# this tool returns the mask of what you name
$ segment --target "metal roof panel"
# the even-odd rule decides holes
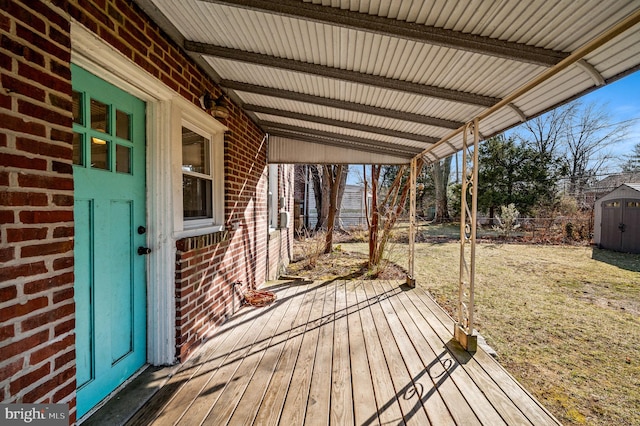
[[[375,126],[385,129],[418,134],[427,135],[440,138],[445,136],[448,130],[441,127],[431,126],[418,123],[370,114],[323,106],[302,102],[287,100],[256,94],[239,92],[238,94],[247,104],[260,106],[290,112],[315,116],[322,118],[337,120],[371,126]]]
[[[177,41],[192,49],[223,80],[263,88],[258,91],[228,89],[231,95],[245,104],[271,109],[249,111],[259,124],[278,123],[300,130],[296,135],[307,137],[302,131],[348,136],[358,141],[369,139],[400,147],[415,147],[418,142],[389,136],[389,130],[439,138],[451,134],[451,124],[471,121],[522,87],[626,17],[640,11],[640,2],[627,0],[546,1],[492,0],[472,2],[443,0],[281,0],[277,2],[263,2],[256,0],[135,0],[153,17],[157,17]],[[482,120],[479,128],[486,136],[516,125],[522,118],[534,116],[607,82],[640,68],[640,24],[635,24],[623,34],[584,56],[584,62],[570,66],[543,83],[511,101],[513,107],[503,107]],[[453,153],[461,144],[460,134],[432,149],[433,158]],[[421,117],[444,120],[432,125],[414,120]],[[341,108],[333,101],[348,102],[351,108]],[[394,116],[375,115],[384,111],[394,111]],[[304,95],[305,102],[296,99],[289,94]],[[332,101],[313,104],[312,99]],[[403,113],[412,119],[397,118]]]
[[[367,85],[363,85],[305,74],[222,59],[206,57],[206,61],[214,68],[223,79],[232,79],[262,86],[353,102],[385,108],[396,109],[427,115],[428,112],[434,112],[433,116],[458,121],[464,120],[469,114],[483,109],[475,106],[396,91]]]

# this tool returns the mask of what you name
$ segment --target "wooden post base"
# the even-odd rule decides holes
[[[456,324],[454,330],[454,337],[461,345],[467,352],[473,353],[477,351],[477,336],[475,333],[469,334],[462,328],[460,324]]]
[[[411,288],[415,288],[416,284],[416,279],[409,276],[407,276],[406,280],[406,284]]]

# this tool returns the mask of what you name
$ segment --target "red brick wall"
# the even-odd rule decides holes
[[[265,272],[264,260],[266,251],[266,202],[255,196],[266,192],[266,171],[266,148],[261,131],[242,111],[231,104],[229,118],[222,121],[230,128],[225,138],[225,220],[226,224],[241,223],[238,230],[231,229],[229,236],[223,241],[212,245],[202,244],[193,246],[190,241],[177,241],[176,294],[176,354],[179,360],[185,360],[189,353],[211,334],[229,312],[233,311],[233,298],[230,283],[240,281],[245,288],[264,282]],[[97,0],[90,2],[65,2],[65,8],[72,17],[97,34],[138,65],[195,104],[199,104],[198,98],[206,91],[210,91],[214,98],[223,93],[176,45],[164,37],[158,27],[130,2]]]
[[[225,222],[228,232],[223,235],[211,235],[177,241],[176,278],[176,357],[183,362],[195,348],[213,333],[218,325],[237,308],[243,289],[261,285],[266,276],[267,224],[267,176],[266,159],[267,145],[259,128],[236,105],[230,104],[230,116],[222,122],[230,129],[225,136]],[[110,1],[103,0],[83,1],[74,0],[64,3],[69,15],[97,34],[138,65],[195,104],[199,105],[198,98],[206,91],[212,92],[214,99],[223,93],[174,43],[167,39],[155,24],[134,4],[120,0]],[[240,282],[241,286],[234,289],[232,283]]]
[[[47,403],[69,403],[72,410],[75,405],[74,301],[73,296],[73,195],[71,131],[71,93],[69,21],[61,11],[50,8],[46,2],[2,1],[0,11],[0,190],[0,351],[0,402]]]
[[[168,39],[155,23],[150,20],[132,1],[120,0],[59,0],[54,3],[61,4],[68,15],[99,36],[143,69],[193,103],[199,105],[198,98],[208,89],[215,99],[223,92],[186,56],[180,48]],[[25,0],[29,4],[35,3]]]
[[[266,196],[268,189],[266,154],[267,145],[263,142],[263,135],[243,113],[232,106],[230,115],[225,123],[230,130],[225,136],[225,217],[226,231],[211,235],[183,239],[177,242],[176,277],[176,323],[177,357],[183,362],[195,348],[214,333],[217,327],[240,308],[241,293],[249,288],[254,288],[262,284],[266,278],[267,221],[267,201]]]
[[[207,89],[215,98],[223,92],[129,0],[20,1],[0,0],[0,67],[2,71],[0,99],[0,222],[0,402],[68,402],[72,409],[71,421],[75,420],[75,373],[73,279],[73,196],[71,132],[70,17],[98,35],[142,68],[197,105],[199,96]],[[230,130],[225,137],[225,205],[227,232],[177,241],[176,278],[176,354],[182,361],[229,315],[238,309],[240,293],[246,288],[260,285],[266,278],[267,228],[267,200],[266,147],[261,130],[241,111],[231,104],[231,115],[224,121]]]

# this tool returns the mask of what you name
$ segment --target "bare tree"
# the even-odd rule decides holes
[[[330,210],[332,185],[339,166],[341,168],[337,198],[338,218],[341,203],[344,193],[348,171],[348,166],[312,164],[308,166],[310,171],[310,176],[313,186],[313,190],[316,204],[317,216],[317,221],[314,230],[316,231],[327,228],[327,222]]]
[[[339,182],[339,186],[337,192],[337,207],[336,216],[338,220],[337,226],[341,231],[345,231],[340,220],[341,215],[342,201],[346,187],[346,184],[349,171],[349,165],[342,165],[342,171],[337,175],[340,176]]]
[[[579,200],[585,189],[592,179],[601,172],[603,168],[613,157],[607,147],[620,141],[626,133],[628,124],[613,124],[604,106],[595,104],[584,105],[579,102],[572,102],[526,122],[520,128],[516,135],[521,142],[535,152],[536,167],[540,173],[537,180],[548,182],[544,189],[547,193],[545,198],[547,204],[552,203],[556,195],[555,183],[563,176],[568,180],[567,194]]]
[[[321,187],[321,203],[318,209],[319,214],[318,223],[315,230],[326,229],[330,208],[331,198],[331,191],[333,179],[333,167],[329,165],[318,165],[322,172]]]
[[[450,219],[448,208],[447,187],[448,187],[451,170],[452,157],[450,156],[443,160],[434,163],[429,167],[432,177],[434,186],[435,204],[436,207],[434,221],[437,222],[448,222]]]
[[[312,164],[308,166],[309,168],[311,180],[313,187],[313,191],[315,200],[317,215],[317,219],[316,224],[314,230],[316,231],[322,228],[324,224],[324,219],[327,217],[322,215],[323,197],[323,188],[322,183],[323,181],[321,171],[321,166]]]
[[[382,165],[371,165],[371,185],[372,203],[370,212],[370,216],[367,221],[369,226],[369,268],[373,268],[379,265],[382,259],[386,245],[391,235],[391,232],[398,218],[406,207],[410,186],[410,182],[405,175],[408,169],[406,165],[400,166],[392,182],[381,190],[380,185]],[[417,165],[417,172],[420,173],[423,163],[420,158]],[[369,187],[365,179],[365,188]]]
[[[624,138],[628,127],[626,123],[618,124],[611,124],[611,119],[606,110],[595,104],[590,104],[582,108],[578,102],[575,110],[569,116],[564,125],[562,153],[568,173],[569,183],[569,193],[578,199],[591,179],[599,174],[607,162],[613,159],[613,156],[607,147],[618,142]]]
[[[517,136],[521,141],[541,154],[546,155],[555,156],[558,152],[559,147],[563,141],[566,124],[576,113],[577,108],[579,104],[575,103],[571,103],[555,109],[546,114],[534,118],[525,122],[522,126],[524,132],[520,132]]]
[[[335,226],[335,221],[338,208],[339,189],[343,178],[343,165],[341,164],[336,166],[325,166],[325,180],[328,181],[330,187],[329,196],[329,204],[327,222],[327,231],[325,241],[325,246],[324,253],[327,254],[332,253],[333,233]]]

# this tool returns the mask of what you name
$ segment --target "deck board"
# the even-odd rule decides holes
[[[286,310],[280,318],[276,317],[272,321],[277,327],[272,335],[267,332],[262,333],[265,337],[262,343],[255,345],[252,349],[252,356],[260,357],[253,370],[249,369],[249,364],[243,373],[242,365],[239,369],[242,375],[235,379],[237,387],[241,382],[244,391],[241,397],[220,398],[207,417],[205,423],[220,424],[228,419],[227,423],[231,425],[244,425],[252,423],[259,407],[255,402],[262,400],[291,331],[291,325],[294,321],[299,311],[296,305],[290,301],[286,305]],[[224,394],[230,394],[228,388]],[[265,346],[261,349],[263,342]],[[249,358],[248,356],[243,363]]]
[[[193,424],[199,424],[204,421],[219,399],[228,400],[229,393],[237,394],[236,375],[245,373],[244,369],[239,370],[244,363],[244,368],[251,368],[258,352],[253,346],[262,344],[264,339],[272,333],[275,327],[273,326],[280,312],[286,308],[286,303],[291,303],[294,299],[289,299],[285,303],[277,305],[266,313],[261,321],[253,321],[254,326],[249,328],[241,339],[232,344],[233,348],[227,354],[209,362],[206,364],[218,365],[211,372],[195,379],[191,382],[197,382],[199,386],[187,386],[185,390],[189,394],[199,396],[192,399],[191,403],[179,408],[183,408],[183,414],[178,420],[188,419]],[[204,385],[199,384],[204,381]]]
[[[318,425],[327,424],[326,419],[329,418],[331,394],[333,349],[334,333],[335,297],[335,283],[331,283],[326,289],[327,290],[324,299],[324,305],[321,319],[318,326],[318,339],[310,386],[304,423],[307,425]]]
[[[377,407],[375,403],[375,397],[363,332],[363,328],[359,311],[365,306],[358,303],[355,291],[355,284],[349,283],[346,290],[347,294],[348,314],[349,353],[352,373],[351,377],[353,393],[353,400],[355,424],[362,425],[366,419],[372,418],[376,418]]]
[[[480,389],[477,383],[473,381],[469,373],[467,365],[455,356],[460,352],[468,353],[452,340],[453,325],[449,331],[439,320],[433,312],[424,305],[416,304],[415,298],[408,299],[407,293],[397,295],[400,299],[404,301],[409,308],[415,309],[412,317],[419,325],[421,331],[431,330],[423,334],[431,347],[443,348],[437,356],[449,377],[462,394],[467,404],[481,424],[504,425],[506,424],[501,416],[488,400],[484,389]],[[470,415],[463,418],[464,424],[472,424],[476,421]]]
[[[253,424],[266,425],[277,425],[286,399],[293,373],[301,347],[306,325],[310,320],[311,309],[313,302],[316,298],[316,288],[310,286],[304,293],[301,301],[299,301],[299,312],[291,326],[291,330],[282,353],[278,361],[264,396],[260,404],[255,400],[253,404],[259,405],[258,411]]]
[[[449,354],[445,343],[422,319],[422,314],[415,306],[404,292],[398,292],[395,297],[389,299],[412,340],[423,363],[423,374],[431,380],[425,387],[426,391],[422,397],[423,403],[432,399],[436,393],[441,397],[447,408],[452,421],[459,425],[477,425],[481,424],[472,408],[467,402],[461,390],[456,383],[456,377],[451,374],[456,368],[450,360]],[[437,413],[441,413],[443,422],[448,420],[439,406]],[[444,338],[453,338],[450,334]]]
[[[402,414],[398,400],[398,396],[394,388],[390,373],[375,326],[375,322],[370,308],[371,304],[377,301],[377,296],[367,297],[364,286],[367,284],[362,284],[356,288],[356,294],[358,301],[362,304],[362,308],[359,312],[363,326],[363,330],[364,342],[367,354],[377,407],[376,417],[371,417],[362,424],[368,425],[378,420],[382,424],[398,424],[402,419]]]
[[[418,391],[405,364],[406,360],[402,355],[388,321],[387,312],[383,312],[383,304],[388,301],[386,295],[378,297],[377,302],[370,305],[370,310],[372,314],[375,327],[377,331],[381,349],[384,355],[393,385],[394,393],[399,404],[402,414],[402,418],[406,421],[411,420],[417,424],[426,425],[430,423],[423,406],[418,397]],[[379,289],[375,288],[373,284],[365,286],[366,295],[371,299],[374,299],[378,293]],[[400,328],[396,331],[400,332]]]
[[[480,349],[473,357],[453,341],[453,320],[421,288],[409,289],[398,282],[337,280],[326,283],[295,284],[273,287],[279,299],[268,307],[242,309],[219,330],[132,419],[129,424],[180,425],[214,424],[219,425],[304,425],[371,425],[375,424],[446,425],[500,424],[551,425],[559,424],[501,365]]]
[[[337,286],[335,294],[335,313],[333,354],[332,367],[331,400],[330,409],[330,424],[339,425],[347,425],[354,424],[353,409],[353,401],[351,379],[352,375],[350,358],[349,353],[349,333],[347,313],[347,299],[345,291],[345,286]]]
[[[409,397],[417,399],[414,403],[417,410],[421,406],[426,413],[430,424],[439,425],[456,425],[439,391],[431,380],[420,355],[421,348],[424,347],[424,341],[419,342],[411,337],[410,333],[418,334],[420,332],[408,324],[403,324],[402,317],[406,312],[402,306],[397,304],[397,298],[389,297],[381,301],[390,330],[398,346],[402,358],[413,383],[415,395],[407,393]],[[374,285],[381,286],[377,281]]]
[[[490,356],[485,351],[480,351],[472,357],[465,351],[457,350],[454,353],[460,362],[468,363],[467,369],[472,376],[473,380],[482,384],[482,389],[493,389],[497,390],[488,394],[493,399],[492,404],[501,408],[501,412],[508,424],[522,423],[543,424],[555,421],[536,401],[537,407],[531,405],[532,396]],[[454,325],[453,321],[423,289],[416,292],[417,299],[429,309],[445,328],[453,329]]]
[[[302,343],[295,366],[285,401],[281,417],[288,420],[290,424],[304,424],[309,393],[318,342],[319,332],[319,326],[322,320],[322,315],[326,290],[326,285],[318,289],[311,309],[311,313],[303,337]]]

